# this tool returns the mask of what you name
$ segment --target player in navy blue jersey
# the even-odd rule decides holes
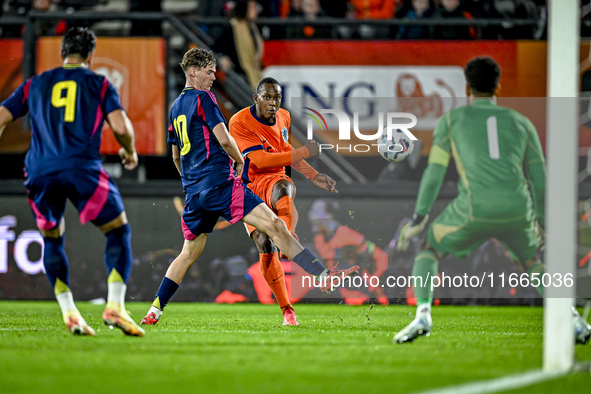
[[[65,322],[70,332],[81,335],[95,335],[94,331],[85,321],[75,306],[69,282],[69,267],[64,248],[65,223],[63,217],[67,198],[78,208],[81,223],[93,222],[107,237],[105,255],[108,277],[108,301],[102,317],[105,324],[117,326],[127,335],[144,336],[144,331],[132,321],[125,309],[126,284],[130,274],[132,261],[131,244],[131,232],[118,188],[103,168],[99,152],[103,124],[106,119],[121,147],[119,154],[126,169],[137,167],[138,159],[134,144],[134,130],[115,89],[104,76],[97,75],[89,69],[97,39],[91,30],[73,27],[64,36],[61,49],[64,65],[31,78],[24,83],[6,100],[0,105],[0,136],[6,125],[26,113],[30,113],[31,143],[25,159],[25,183],[29,203],[44,241],[43,260],[47,276],[53,288]]]
[[[142,324],[156,324],[160,318],[163,309],[177,289],[188,269],[202,253],[206,242],[207,234],[211,233],[220,215],[232,224],[241,220],[265,232],[282,251],[308,272],[319,277],[321,282],[327,278],[329,283],[332,275],[341,275],[341,271],[328,271],[310,251],[302,246],[290,233],[284,222],[275,215],[265,203],[241,182],[240,178],[244,164],[244,159],[235,141],[228,132],[227,125],[215,98],[210,89],[215,79],[216,61],[211,52],[195,47],[184,54],[181,65],[186,77],[186,86],[171,108],[168,142],[172,144],[173,160],[181,176],[186,198],[181,223],[185,241],[180,255],[172,262],[165,275],[150,310],[142,320]],[[293,319],[285,319],[284,324],[297,325],[294,313]]]

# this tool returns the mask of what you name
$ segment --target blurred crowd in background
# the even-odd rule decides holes
[[[256,0],[252,0],[253,11],[244,16],[250,20],[261,18],[279,18],[304,23],[285,27],[274,25],[262,30],[264,39],[444,39],[543,39],[546,16],[546,0]],[[143,0],[0,0],[2,14],[6,16],[25,15],[31,11],[73,11],[167,12],[186,17],[207,18],[235,18],[234,8],[239,1],[217,0]],[[539,20],[540,24],[521,27],[497,26],[484,27],[443,25],[434,26],[422,25],[364,25],[353,28],[318,22],[326,18],[337,18],[342,20],[409,21],[436,19],[474,19]],[[128,33],[132,35],[160,35],[162,30],[158,23],[136,22]],[[589,17],[589,0],[581,0],[582,18],[586,21]],[[18,29],[3,29],[3,36],[14,36],[19,34]],[[47,33],[62,34],[64,26],[55,25]],[[215,40],[222,30],[213,28],[212,35]]]

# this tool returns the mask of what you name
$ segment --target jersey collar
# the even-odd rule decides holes
[[[492,98],[488,98],[482,97],[480,98],[473,98],[471,105],[496,105],[493,99]]]
[[[253,117],[260,123],[266,126],[272,126],[276,124],[277,119],[277,115],[276,113],[275,119],[272,123],[266,122],[258,117],[256,114],[256,110],[255,105],[253,105],[250,107],[250,111]]]

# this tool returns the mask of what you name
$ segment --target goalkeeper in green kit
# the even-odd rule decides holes
[[[545,161],[537,131],[531,121],[516,111],[496,105],[495,98],[499,90],[500,66],[490,57],[477,57],[467,63],[465,73],[470,104],[450,111],[440,118],[435,129],[427,167],[422,177],[413,218],[402,230],[396,247],[405,251],[411,238],[421,233],[429,219],[429,213],[442,185],[450,158],[454,159],[459,176],[457,196],[429,226],[425,242],[414,261],[412,276],[422,278],[413,284],[417,299],[416,318],[393,338],[396,343],[410,342],[420,336],[429,336],[432,327],[431,308],[433,297],[431,278],[437,276],[439,260],[448,253],[465,258],[470,252],[491,238],[497,239],[507,248],[512,259],[525,273],[542,275],[543,266],[535,255],[540,240],[537,229],[544,226]],[[573,308],[576,341],[585,344],[591,335],[591,328]]]

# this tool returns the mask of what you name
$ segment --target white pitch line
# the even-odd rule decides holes
[[[439,389],[424,391],[417,394],[476,394],[495,393],[502,390],[507,390],[519,388],[564,376],[566,373],[561,372],[551,373],[540,370],[535,370],[517,375],[506,376],[489,380],[467,383],[454,386],[450,386]]]

